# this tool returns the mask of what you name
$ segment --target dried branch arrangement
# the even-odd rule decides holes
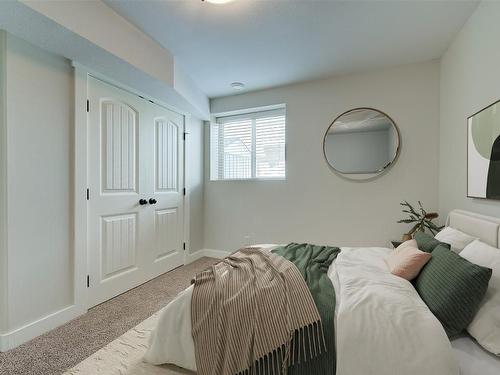
[[[403,237],[403,239],[409,239],[415,232],[420,231],[425,232],[426,228],[434,235],[438,232],[444,227],[438,227],[435,223],[431,222],[438,217],[438,213],[432,212],[426,212],[423,207],[420,201],[418,201],[419,209],[415,209],[411,204],[406,201],[404,201],[399,204],[402,206],[402,212],[407,214],[409,216],[404,219],[398,220],[397,223],[401,223],[410,224],[415,223],[411,229]]]

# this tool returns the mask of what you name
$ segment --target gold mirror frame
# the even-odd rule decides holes
[[[400,154],[401,146],[401,132],[395,121],[386,113],[380,110],[370,107],[357,107],[346,111],[337,116],[328,127],[323,138],[323,156],[329,168],[336,174],[348,180],[359,181],[370,181],[382,175],[389,170],[392,165],[396,162]],[[364,173],[356,172],[343,172],[335,168],[329,161],[326,151],[326,139],[330,129],[335,123],[338,120],[343,116],[351,112],[360,110],[368,110],[375,111],[383,115],[389,119],[397,134],[397,142],[398,142],[395,153],[391,161],[383,167],[377,171]]]

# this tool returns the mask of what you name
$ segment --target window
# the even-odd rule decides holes
[[[217,117],[211,125],[210,134],[210,172],[211,180],[263,179],[285,179],[285,108],[263,111],[230,116]]]

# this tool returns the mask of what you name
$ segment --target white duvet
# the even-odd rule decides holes
[[[342,251],[330,268],[328,274],[334,286],[337,297],[337,305],[334,313],[336,318],[337,375],[457,375],[459,371],[450,343],[441,325],[418,295],[410,282],[389,273],[384,260],[390,250],[383,248],[342,248]],[[152,334],[149,347],[145,356],[145,361],[155,364],[171,363],[189,370],[196,371],[193,339],[191,335],[191,308],[192,286],[180,294],[162,310],[158,325]]]

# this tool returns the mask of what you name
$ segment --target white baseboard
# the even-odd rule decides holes
[[[4,352],[14,348],[38,336],[58,327],[79,316],[88,311],[76,305],[72,305],[67,307],[46,316],[40,319],[8,332],[4,333],[0,333],[0,352]],[[221,259],[229,255],[230,252],[212,249],[201,249],[186,256],[186,264],[190,263],[203,257],[208,257]]]
[[[209,249],[201,249],[196,251],[191,254],[187,255],[186,260],[186,264],[192,263],[193,262],[203,257],[210,257],[218,259],[222,259],[227,256],[231,253],[226,251],[221,250]]]
[[[0,353],[14,348],[22,344],[67,322],[85,313],[85,310],[75,305],[71,305],[58,311],[48,315],[40,319],[8,332],[0,334]]]

